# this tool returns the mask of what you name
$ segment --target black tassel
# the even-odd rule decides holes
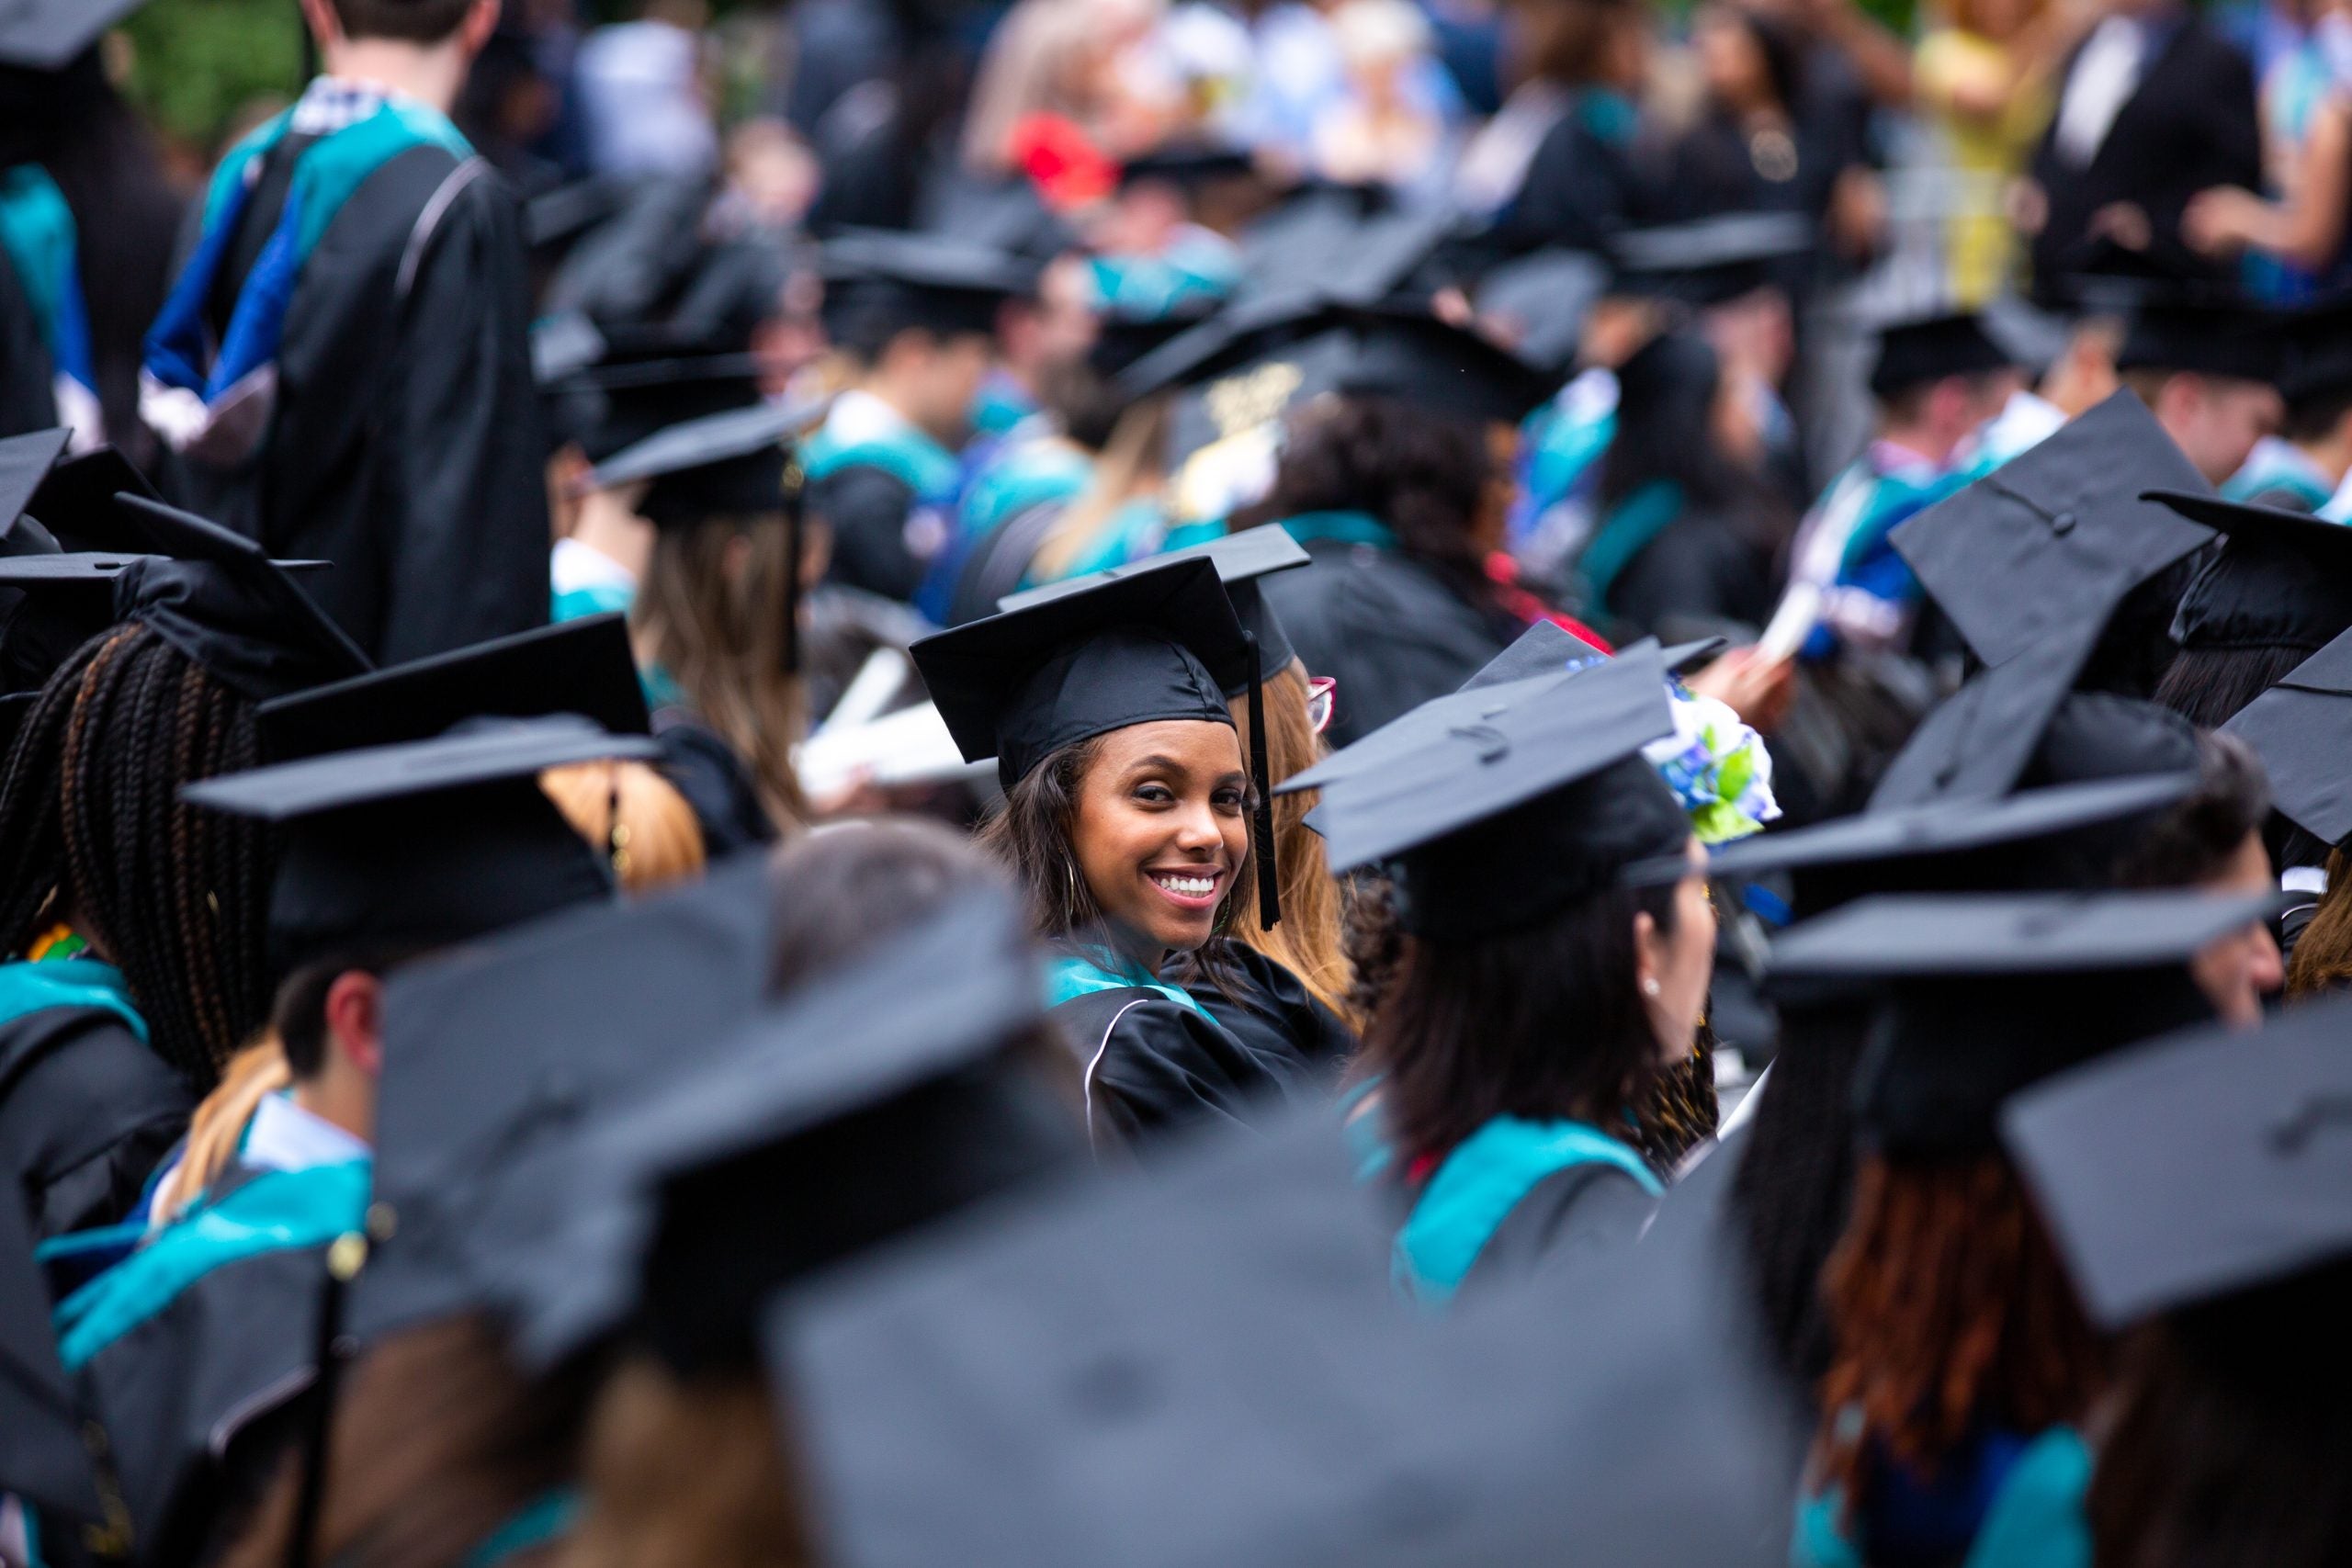
[[[786,514],[787,580],[783,592],[783,663],[786,675],[798,675],[801,670],[799,618],[802,602],[802,579],[805,536],[803,491],[805,473],[797,453],[789,457],[783,484]]]
[[[315,1539],[326,1483],[331,1433],[343,1359],[337,1344],[342,1333],[348,1286],[368,1255],[365,1237],[353,1231],[336,1238],[326,1254],[326,1276],[314,1348],[315,1379],[311,1392],[311,1408],[305,1434],[301,1483],[286,1558],[288,1568],[311,1568],[315,1559]]]
[[[1281,915],[1262,686],[1262,671],[1255,635],[1244,632],[1250,664],[1250,683],[1247,708],[1250,730],[1250,765],[1255,797],[1252,817],[1253,851],[1261,928],[1271,931],[1280,924]]]

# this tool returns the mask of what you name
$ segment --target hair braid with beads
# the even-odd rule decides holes
[[[144,625],[115,627],[79,649],[45,686],[9,755],[0,801],[0,952],[23,953],[47,921],[71,919],[123,975],[159,1055],[201,1090],[267,1017],[266,918],[274,858],[263,826],[181,803],[181,785],[253,765],[258,759],[253,702],[215,679]]]

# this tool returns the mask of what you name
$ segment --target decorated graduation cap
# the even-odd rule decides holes
[[[1674,731],[1659,655],[1644,644],[1582,673],[1533,680],[1436,701],[1397,721],[1396,754],[1375,769],[1342,771],[1324,784],[1319,825],[1334,871],[1391,862],[1405,929],[1441,940],[1469,941],[1525,928],[1619,882],[1629,867],[1675,852],[1692,831],[1680,804],[1642,754],[1643,747]],[[1458,705],[1474,697],[1480,704],[1474,716]]]
[[[755,1365],[761,1310],[777,1290],[1005,1191],[1090,1165],[1083,1130],[1023,1049],[1041,1014],[1040,970],[1010,892],[979,887],[760,1012],[660,1089],[610,1104],[582,1136],[572,1201],[635,1211],[625,1224],[560,1224],[545,1267],[535,1266],[515,1318],[525,1356],[539,1365],[560,1360],[630,1318],[659,1356],[684,1374]]]
[[[1150,558],[1146,561],[1007,595],[998,601],[999,611],[1010,612],[1086,590],[1172,561],[1204,558],[1213,562],[1235,614],[1245,631],[1255,639],[1261,678],[1270,680],[1287,668],[1297,655],[1279,619],[1261,591],[1258,580],[1269,574],[1306,567],[1311,559],[1305,548],[1279,527],[1255,527]],[[1240,696],[1248,690],[1246,682],[1227,691],[1227,696]]]
[[[2352,750],[2352,630],[2346,631],[2256,698],[2221,728],[2252,746],[2265,763],[2275,809],[2325,844],[2337,847],[2352,840],[2352,771],[2345,763]]]
[[[352,1330],[361,1339],[474,1307],[514,1312],[571,1281],[587,1293],[579,1251],[572,1227],[606,1225],[627,1215],[610,1203],[591,1203],[576,1154],[579,1135],[606,1109],[681,1082],[759,1009],[772,962],[774,891],[763,857],[740,856],[688,886],[623,903],[598,901],[460,951],[400,967],[388,979],[384,1005],[384,1062],[377,1113],[372,1196],[385,1221],[352,1294]]]
[[[67,66],[113,28],[141,8],[147,0],[17,0],[0,14],[0,65],[54,72]]]
[[[1946,312],[1890,321],[1881,326],[1868,386],[1873,397],[1883,401],[1907,390],[1952,377],[1981,374],[2011,368],[2015,361],[1985,331],[1981,321],[1973,312]]]
[[[2212,1020],[2212,1009],[2188,971],[2191,959],[2210,942],[2270,917],[2278,904],[2276,894],[2227,897],[2192,891],[1890,896],[1864,898],[1793,928],[1772,944],[1773,975],[1871,982],[1885,988],[1858,1082],[1859,1115],[1867,1134],[1884,1151],[1906,1158],[1969,1155],[1994,1148],[1995,1119],[2003,1100],[2041,1079],[2120,1047]]]
[[[2343,1157],[2346,1110],[2352,1105],[2352,1054],[2344,1049],[2352,1005],[2339,997],[2274,1016],[2256,1035],[2214,1028],[2114,1055],[2038,1086],[2004,1107],[2000,1134],[2030,1189],[2091,1319],[2116,1331],[2150,1315],[2281,1281],[2343,1258],[2352,1247],[2352,1165]]]
[[[1894,529],[1890,541],[1979,658],[1989,665],[2000,665],[2055,632],[2107,619],[2134,589],[2185,559],[2213,538],[2213,532],[2141,495],[2150,487],[2196,493],[2206,489],[2198,472],[2133,393],[2120,389],[2039,445]]]
[[[897,332],[917,327],[943,335],[992,334],[998,311],[1007,300],[1034,293],[1039,274],[1035,264],[995,249],[944,234],[854,230],[827,240],[819,265],[826,287],[821,316],[833,341],[865,355],[878,353]]]
[[[2283,509],[2222,501],[2209,494],[2154,489],[2146,494],[2190,521],[2216,530],[2223,536],[2221,547],[2188,584],[2178,605],[2171,634],[2185,650],[2284,647],[2316,650],[2352,625],[2352,528]]]
[[[1792,1445],[1715,1293],[1680,1268],[1632,1268],[1572,1298],[1537,1284],[1484,1298],[1477,1312],[1432,1322],[1400,1310],[1387,1284],[1388,1236],[1320,1117],[1305,1116],[1253,1139],[1208,1144],[1153,1169],[964,1215],[888,1258],[776,1298],[766,1318],[769,1367],[824,1561],[864,1568],[953,1561],[968,1568],[1473,1568],[1571,1559],[1635,1568],[1775,1562],[1784,1553]]]
[[[1618,233],[1610,239],[1607,250],[1614,270],[1613,292],[1670,300],[1702,308],[1722,304],[1768,287],[1816,248],[1813,226],[1799,213],[1758,211],[1736,213]]]
[[[983,619],[918,641],[909,651],[966,761],[997,758],[1000,783],[1008,792],[1055,751],[1109,732],[1151,722],[1191,720],[1233,725],[1226,692],[1248,690],[1253,723],[1250,761],[1257,798],[1252,837],[1261,916],[1268,927],[1279,920],[1257,647],[1237,617],[1212,559],[1203,557],[1147,565],[1109,581]]]

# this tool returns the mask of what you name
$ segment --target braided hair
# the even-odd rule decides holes
[[[269,999],[265,927],[274,857],[266,828],[181,803],[181,785],[259,762],[253,702],[217,680],[146,626],[135,623],[112,628],[79,648],[47,682],[25,720],[0,779],[0,953],[22,953],[47,923],[68,919],[121,972],[149,1027],[152,1048],[200,1090],[209,1089],[227,1059],[266,1021]]]

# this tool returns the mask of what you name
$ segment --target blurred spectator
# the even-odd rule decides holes
[[[2190,248],[2218,260],[2245,252],[2245,281],[2257,296],[2280,303],[2299,302],[2340,288],[2352,277],[2346,251],[2347,181],[2352,181],[2352,21],[2338,0],[2315,0],[2308,28],[2292,46],[2280,52],[2263,82],[2261,101],[2264,164],[2273,200],[2235,186],[2220,186],[2197,194],[2183,217],[2183,235]]]
[[[1340,12],[1351,8],[1356,0],[1285,0],[1260,10],[1252,23],[1258,58],[1254,101],[1249,122],[1252,140],[1306,167],[1314,167],[1318,130],[1327,115],[1345,105],[1354,92],[1347,53],[1335,19]],[[1425,22],[1420,47],[1397,73],[1396,90],[1407,111],[1449,125],[1462,113],[1461,97],[1449,74],[1430,51]]]
[[[713,219],[727,230],[752,229],[788,233],[798,227],[814,203],[820,185],[820,172],[813,153],[787,124],[775,118],[754,118],[735,129],[726,139],[725,167],[726,183]]]
[[[2106,0],[2103,17],[2069,60],[2061,77],[2054,117],[2032,160],[2033,185],[2019,214],[2021,227],[2034,233],[2031,254],[2035,282],[2043,288],[2061,283],[2102,240],[2147,255],[2162,267],[2197,271],[2200,261],[2183,242],[2182,217],[2194,195],[2219,185],[2255,189],[2261,179],[2260,137],[2253,75],[2247,60],[2179,0]]]
[[[1427,180],[1437,168],[1446,130],[1435,108],[1411,93],[1411,79],[1430,63],[1433,35],[1425,17],[1408,0],[1344,0],[1328,17],[1342,69],[1342,90],[1317,115],[1311,141],[1312,167],[1324,178],[1345,185],[1409,187]]]
[[[1555,110],[1525,164],[1523,175],[1498,220],[1504,239],[1516,245],[1598,249],[1603,236],[1637,217],[1644,205],[1632,161],[1638,97],[1648,73],[1653,20],[1642,0],[1553,0],[1537,24],[1534,62],[1540,79],[1557,93],[1556,100],[1526,102],[1521,118],[1530,130],[1547,107]],[[1487,139],[1473,151],[1481,181],[1491,180],[1510,160],[1511,147]]]
[[[1702,6],[1694,17],[1692,39],[1705,96],[1702,118],[1672,144],[1666,185],[1681,218],[1699,218],[1740,211],[1798,211],[1817,221],[1826,214],[1839,167],[1836,151],[1816,125],[1799,120],[1807,69],[1805,40],[1776,19],[1727,4]]]
[[[962,143],[965,164],[973,172],[991,175],[1024,171],[1032,149],[1053,149],[1073,140],[1114,161],[1156,139],[1159,129],[1150,107],[1122,75],[1126,55],[1151,37],[1162,15],[1161,0],[1019,0],[1000,23],[986,50],[965,120]],[[1058,160],[1075,162],[1066,152]]]
[[[783,106],[784,117],[796,130],[812,142],[820,141],[824,121],[854,90],[889,77],[906,44],[893,6],[865,0],[798,0],[790,9],[788,20],[795,46],[793,69]]]
[[[1914,85],[1918,105],[1939,134],[1940,158],[1953,175],[1957,210],[1949,222],[1946,243],[1948,286],[1957,304],[1983,304],[2009,281],[2017,255],[2015,236],[2005,209],[2008,186],[2022,175],[2051,113],[2050,80],[2060,57],[2075,42],[2084,17],[2080,6],[2040,0],[1950,0],[1946,19],[1925,33],[1914,56]]]
[[[576,85],[586,124],[593,168],[603,174],[695,175],[710,173],[718,164],[719,143],[704,73],[702,29],[709,20],[706,0],[645,0],[638,20],[598,28],[582,43],[576,61]]]

